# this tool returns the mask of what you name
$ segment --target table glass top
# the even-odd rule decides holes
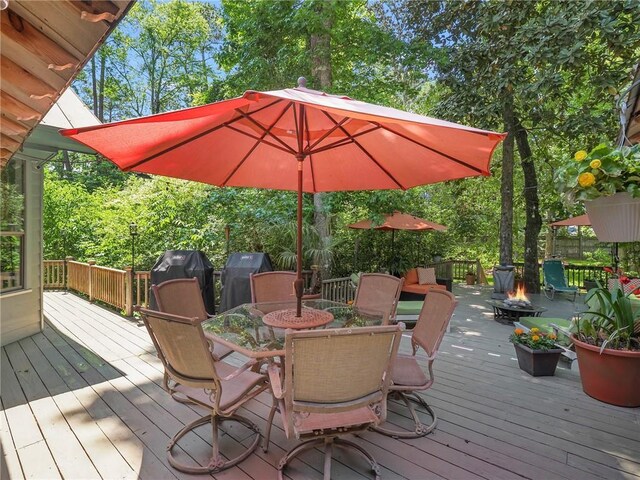
[[[360,309],[348,304],[319,299],[303,300],[303,317],[311,320],[302,320],[296,325],[294,316],[281,314],[283,310],[295,310],[295,302],[277,302],[244,304],[214,316],[203,323],[204,331],[222,340],[223,343],[245,354],[257,357],[282,354],[284,342],[285,328],[277,325],[295,326],[295,328],[320,328],[345,328],[382,325],[384,316],[384,312]],[[319,321],[317,317],[324,319]]]

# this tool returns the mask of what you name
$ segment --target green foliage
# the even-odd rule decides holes
[[[330,35],[332,91],[345,94],[361,100],[387,104],[394,104],[399,93],[415,94],[427,76],[417,67],[426,64],[425,58],[415,54],[409,55],[404,42],[376,16],[376,11],[368,2],[361,0],[348,2],[317,0],[289,1],[254,0],[242,2],[222,0],[222,15],[226,33],[221,51],[217,58],[221,67],[228,73],[223,86],[215,85],[208,99],[212,100],[224,97],[237,96],[247,89],[264,90],[295,87],[298,76],[306,76],[312,89],[318,82],[311,74],[310,40],[312,35],[325,34]],[[326,31],[327,15],[331,26]]]
[[[600,144],[590,152],[578,151],[573,158],[566,159],[564,164],[559,167],[555,175],[555,183],[558,190],[563,192],[568,203],[572,203],[577,200],[588,200],[621,192],[626,192],[635,197],[640,197],[640,145],[629,147],[616,148],[606,144]]]
[[[114,33],[76,83],[84,98],[109,121],[236,96],[248,89],[273,89],[293,86],[300,75],[308,76],[310,88],[318,85],[312,75],[311,36],[329,33],[333,93],[493,129],[502,129],[504,100],[513,96],[515,113],[529,134],[537,169],[540,206],[555,218],[582,211],[566,211],[552,183],[553,174],[570,145],[595,143],[614,136],[617,126],[615,91],[625,86],[629,70],[638,57],[640,13],[634,0],[607,2],[513,2],[363,1],[343,2],[310,0],[253,0],[242,2],[222,0],[220,13],[213,5],[182,0],[138,2]],[[128,223],[135,220],[139,226],[136,268],[147,269],[166,248],[196,248],[204,250],[218,268],[226,259],[225,225],[230,227],[229,251],[268,251],[283,268],[294,261],[292,222],[297,198],[292,192],[229,189],[119,172],[111,163],[72,155],[67,162],[59,157],[49,164],[58,175],[47,174],[45,185],[45,257],[54,259],[67,255],[120,267],[131,263]],[[312,197],[304,195],[305,265],[326,262],[331,251],[334,276],[388,269],[391,261],[401,269],[429,262],[432,257],[480,259],[487,266],[498,259],[501,163],[494,159],[490,178],[477,178],[400,191],[334,193],[326,197],[325,206],[331,220],[331,236],[322,244],[314,239]],[[345,225],[366,218],[379,218],[396,209],[448,225],[448,232],[396,232],[395,257],[391,250],[391,232],[350,230]],[[515,261],[522,259],[525,220],[522,171],[515,177],[514,222]],[[226,76],[217,76],[216,60]]]
[[[640,328],[636,327],[640,324],[640,308],[632,306],[631,294],[624,294],[623,290],[618,286],[612,290],[602,287],[599,283],[599,286],[589,291],[585,302],[591,307],[578,321],[578,337],[583,341],[601,347],[601,351],[607,348],[640,350]]]
[[[4,231],[21,231],[24,227],[24,199],[21,172],[22,168],[16,168],[16,162],[14,161],[0,169],[0,229]]]
[[[139,0],[132,8],[120,26],[100,49],[96,58],[84,71],[77,82],[77,88],[82,96],[100,118],[110,121],[156,113],[204,103],[206,99],[206,93],[217,78],[213,58],[222,31],[217,9],[211,4],[181,0],[160,1],[154,0]]]

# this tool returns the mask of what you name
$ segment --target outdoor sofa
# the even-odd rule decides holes
[[[419,281],[418,272],[417,268],[412,268],[403,275],[404,281],[401,292],[401,300],[423,300],[427,292],[432,289],[436,289],[452,291],[452,280],[450,279],[436,278],[436,283],[426,283],[420,284]]]

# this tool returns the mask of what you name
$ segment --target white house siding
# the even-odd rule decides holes
[[[12,161],[25,161],[25,224],[24,289],[0,295],[0,344],[5,345],[38,332],[42,330],[42,210],[43,176],[42,170],[36,168],[36,162],[20,159],[18,153]]]

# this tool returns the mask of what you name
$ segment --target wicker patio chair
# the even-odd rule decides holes
[[[360,432],[384,420],[386,413],[386,401],[390,369],[397,352],[402,330],[400,325],[345,329],[307,330],[299,331],[287,330],[285,342],[286,357],[283,378],[280,365],[272,364],[267,368],[274,394],[278,399],[286,436],[302,440],[281,459],[278,466],[279,478],[283,479],[283,470],[289,461],[303,452],[320,445],[324,445],[324,480],[330,479],[333,445],[354,449],[368,460],[375,475],[379,479],[379,468],[374,458],[360,445],[340,437]],[[267,428],[265,450],[268,445],[271,422],[274,411],[272,410]]]
[[[273,271],[271,272],[264,272],[250,275],[251,293],[252,303],[275,302],[295,302],[294,282],[296,279],[296,273],[287,271]]]
[[[399,299],[404,279],[385,274],[373,273],[365,273],[360,276],[354,300],[354,306],[358,307],[362,312],[372,311],[373,312],[382,312],[384,315],[384,324],[389,324],[394,320]]]
[[[216,361],[210,353],[208,344],[201,325],[202,319],[196,317],[190,318],[144,309],[139,309],[143,320],[165,369],[165,374],[170,378],[166,388],[170,394],[179,393],[192,402],[208,409],[210,413],[188,424],[175,434],[167,446],[167,455],[169,463],[179,471],[187,473],[215,473],[237,464],[249,456],[257,448],[261,435],[259,428],[249,420],[236,414],[237,410],[247,402],[268,388],[267,376],[249,370],[256,363],[253,359],[241,367],[237,368],[223,362]],[[181,438],[198,427],[208,423],[212,426],[212,456],[200,465],[187,465],[177,460],[173,454],[173,449]],[[238,454],[236,443],[228,450],[237,456],[226,460],[220,453],[219,424],[228,421],[238,422],[255,432],[254,440]],[[186,443],[182,448],[188,450]]]
[[[374,426],[373,430],[392,437],[411,438],[416,438],[429,434],[437,425],[437,415],[418,392],[426,390],[431,387],[434,381],[433,365],[437,352],[457,303],[453,294],[444,290],[431,290],[426,294],[423,306],[416,324],[412,332],[411,340],[413,355],[399,354],[395,361],[391,377],[392,383],[389,388],[389,395],[402,399],[408,408],[415,423],[415,431],[391,429],[386,423],[378,426]],[[416,402],[425,409],[432,419],[430,425],[423,425],[411,401]],[[416,355],[419,348],[423,348],[427,355],[426,360],[429,373],[428,378],[421,366]]]
[[[168,280],[157,285],[152,285],[151,289],[156,300],[158,310],[166,313],[188,317],[195,317],[201,320],[207,319],[209,316],[205,308],[204,302],[202,298],[198,280],[196,277],[187,279],[178,279]],[[233,350],[221,344],[213,342],[213,338],[207,333],[205,333],[212,346],[212,353],[216,360],[222,359],[232,353]]]

